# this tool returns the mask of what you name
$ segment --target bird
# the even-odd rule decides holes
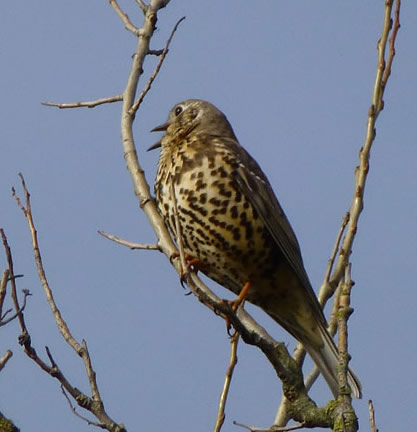
[[[259,307],[301,343],[318,367],[336,399],[339,390],[337,373],[338,359],[338,350],[327,328],[327,323],[304,266],[300,248],[297,238],[266,176],[258,164],[240,144],[225,114],[209,102],[198,99],[188,99],[175,105],[170,111],[166,122],[154,128],[150,132],[165,132],[162,138],[147,150],[161,148],[154,188],[155,198],[158,209],[175,241],[181,236],[184,254],[198,264],[197,269],[225,288],[238,295],[245,289],[245,299]],[[347,375],[352,397],[361,398],[361,383],[349,368]]]

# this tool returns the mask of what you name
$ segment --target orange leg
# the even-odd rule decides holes
[[[193,271],[198,272],[201,267],[201,261],[197,258],[193,257],[190,255],[186,255],[185,258],[186,263],[185,266],[185,270],[181,265],[180,268],[180,281],[182,286],[184,286],[185,279],[185,275],[192,269]],[[173,259],[178,258],[180,253],[176,252],[175,253],[171,255],[170,260],[172,264]]]
[[[228,302],[231,306],[234,312],[235,310],[235,313],[242,304],[243,306],[243,304],[246,299],[247,294],[251,286],[251,285],[250,281],[249,281],[245,283],[236,299]],[[234,336],[230,334],[231,324],[229,318],[226,318],[226,326],[229,336]]]

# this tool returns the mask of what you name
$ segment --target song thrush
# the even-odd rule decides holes
[[[177,239],[177,228],[173,192],[175,196],[182,240],[185,254],[198,260],[198,269],[227,289],[239,294],[244,286],[251,284],[245,299],[261,308],[292,335],[301,342],[319,368],[335,397],[339,394],[337,373],[338,355],[336,346],[327,330],[327,324],[304,267],[299,244],[288,220],[276,197],[268,180],[257,163],[239,143],[229,122],[224,114],[213,105],[203,100],[192,99],[176,104],[170,112],[167,122],[151,131],[166,131],[162,139],[148,150],[162,147],[155,184],[155,194],[159,210],[175,239]],[[354,397],[361,397],[361,386],[354,374],[349,370],[348,381]]]

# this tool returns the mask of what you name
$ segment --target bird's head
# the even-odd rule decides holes
[[[151,132],[166,131],[166,135],[173,139],[187,138],[191,133],[196,135],[203,134],[214,136],[224,137],[236,139],[235,135],[231,126],[225,115],[213,105],[207,101],[196,99],[188,99],[175,105],[170,112],[167,121],[163,124],[152,129]],[[148,149],[151,150],[160,147],[164,144],[162,139]]]

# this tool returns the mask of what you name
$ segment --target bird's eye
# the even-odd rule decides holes
[[[175,110],[175,115],[177,116],[183,111],[183,107],[181,106],[177,106]]]

